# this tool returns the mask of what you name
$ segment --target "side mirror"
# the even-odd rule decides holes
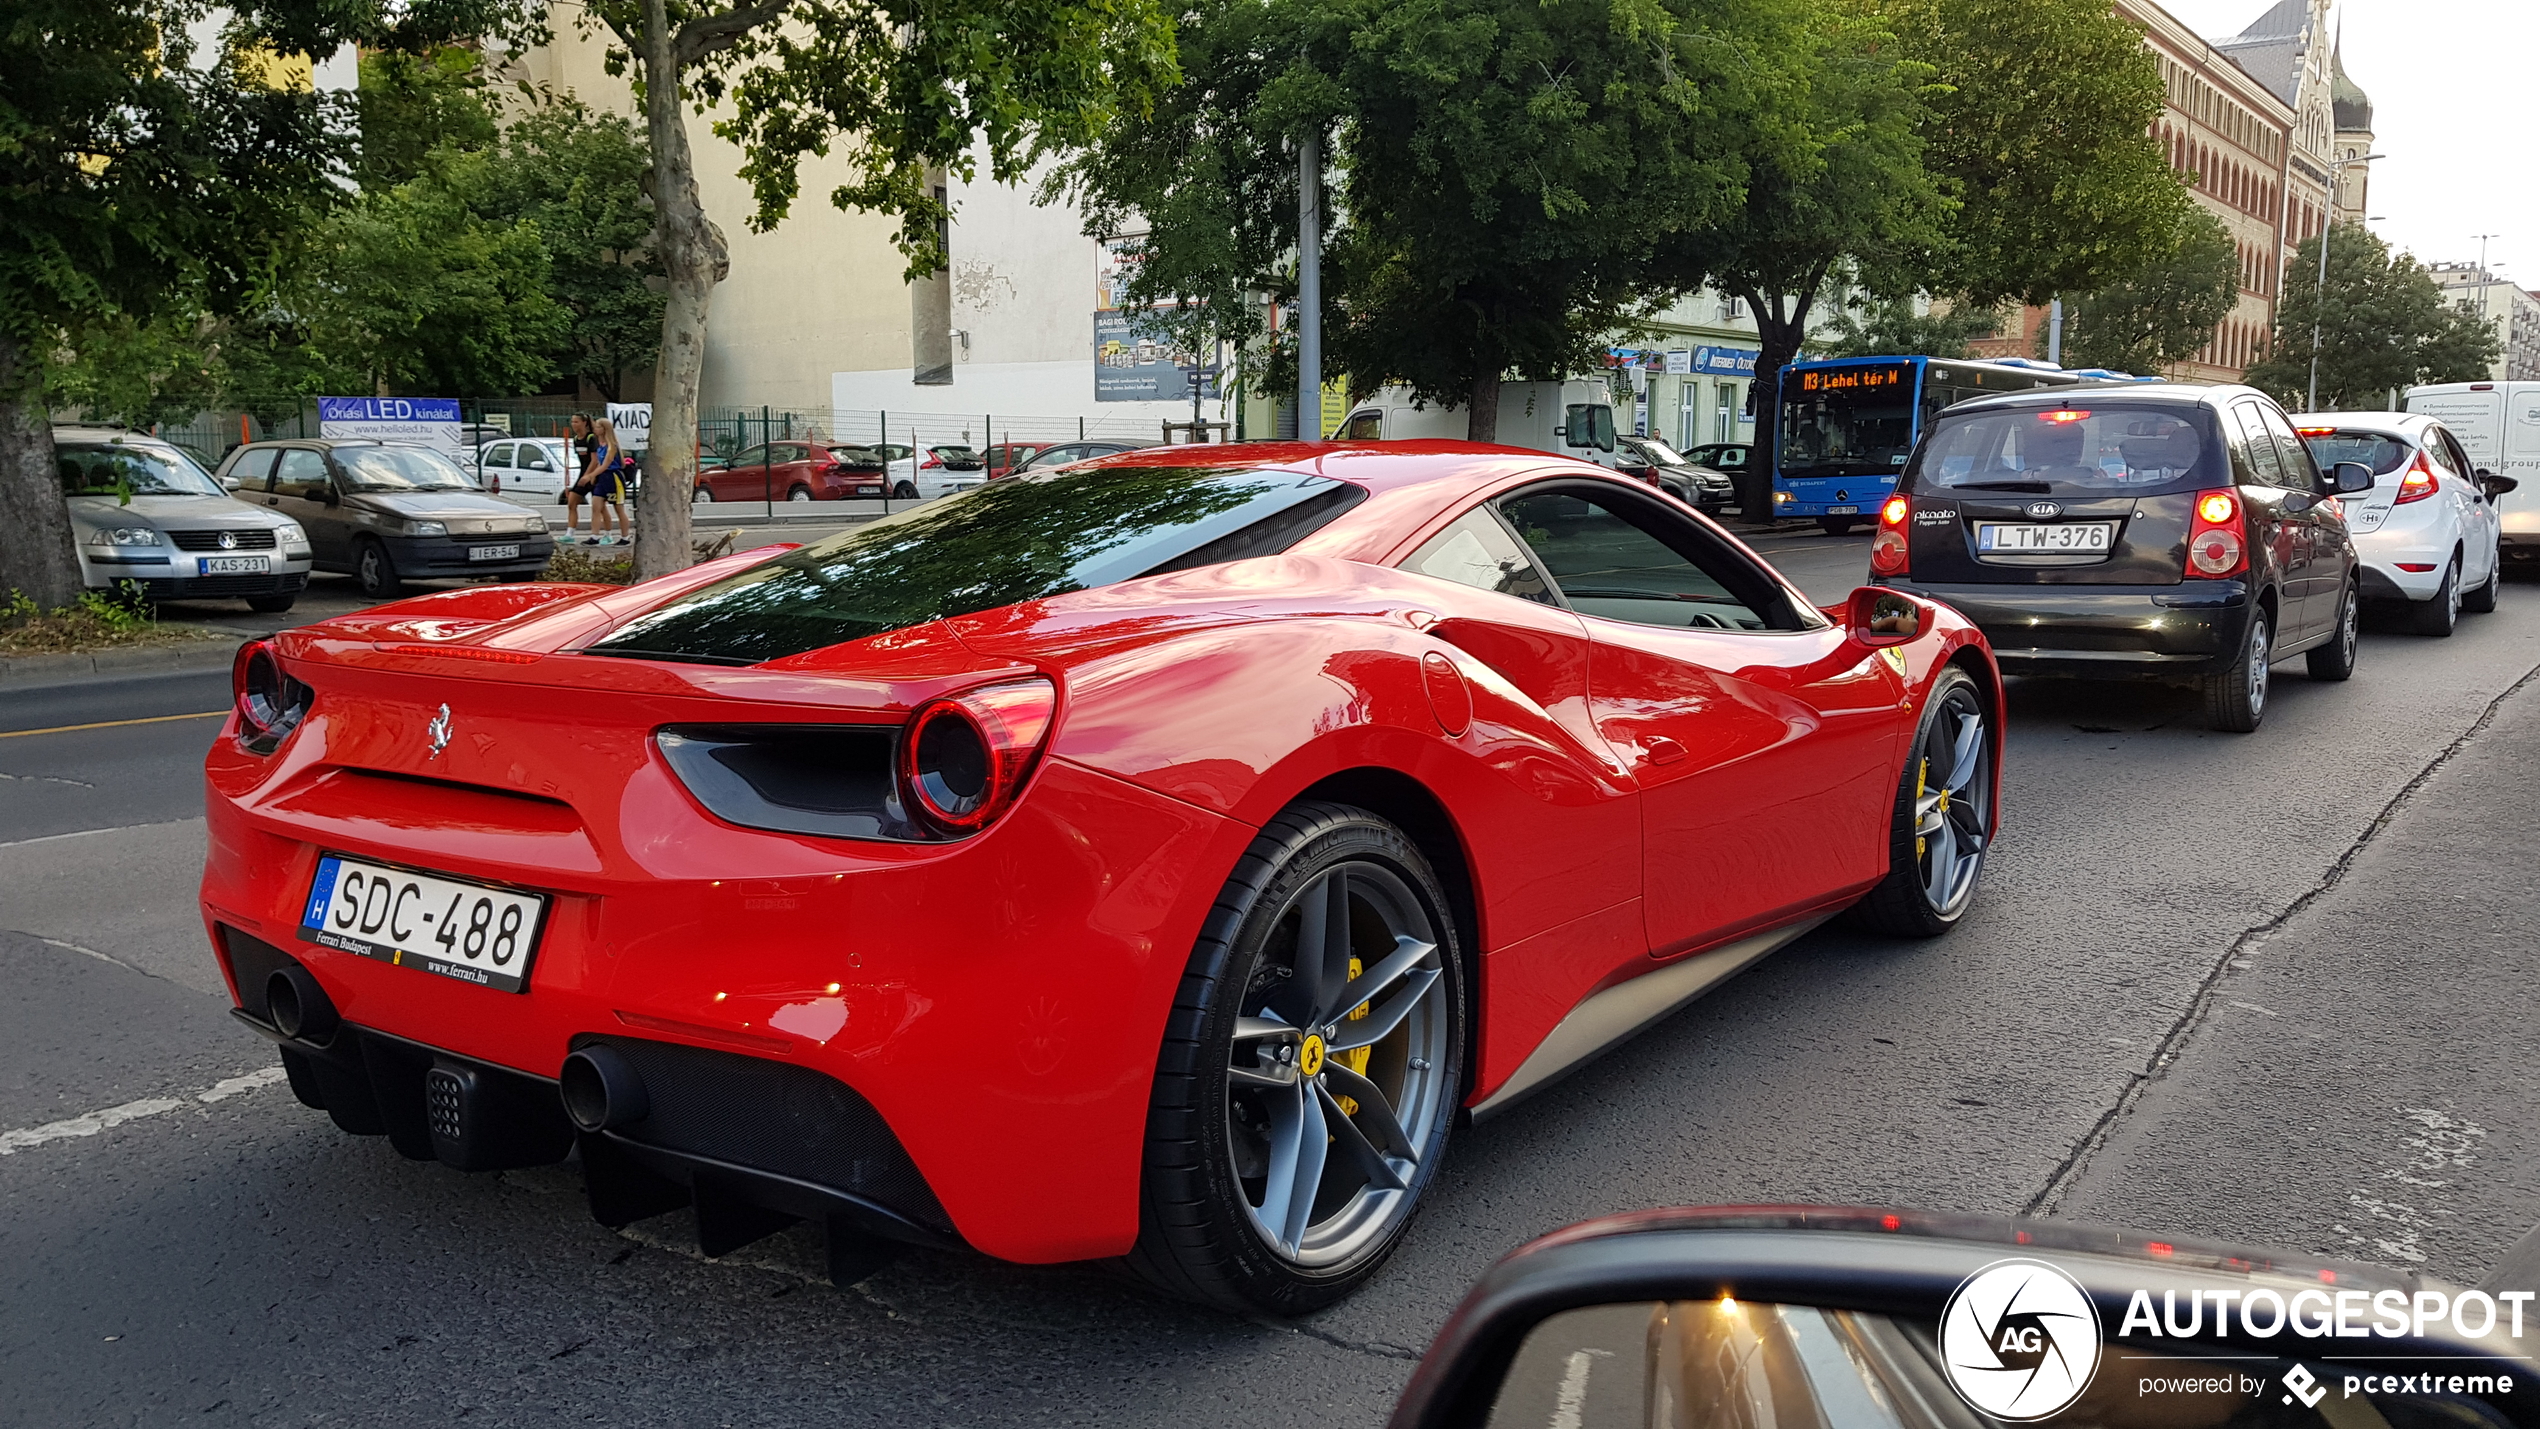
[[[1856,640],[1874,646],[1902,644],[1918,636],[1924,623],[1924,610],[1918,602],[1893,590],[1872,586],[1857,588],[1846,606],[1845,623]]]
[[[2518,489],[2520,484],[2519,479],[2481,471],[2480,476],[2485,490],[2491,500],[2511,493]]]
[[[2512,1423],[2540,1376],[2498,1301],[2524,1305],[2528,1286],[2461,1288],[2420,1274],[2052,1221],[1792,1206],[1662,1210],[1614,1216],[1557,1231],[1503,1257],[1461,1302],[1415,1371],[1389,1422],[1390,1429],[1547,1424],[1638,1429],[1723,1424],[1981,1424],[2058,1419],[2078,1424],[2239,1424],[2236,1409],[2284,1425],[2445,1422]]]
[[[342,498],[340,493],[330,485],[324,492],[321,498],[322,504],[332,507],[340,505]]]
[[[237,477],[223,476],[218,479],[225,491],[235,492],[243,489],[244,485]]]
[[[2374,478],[2370,467],[2363,463],[2354,461],[2343,461],[2335,464],[2332,474],[2333,490],[2340,495],[2351,494],[2371,490],[2374,484]]]

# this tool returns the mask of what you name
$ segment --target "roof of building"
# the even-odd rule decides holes
[[[2311,0],[2281,0],[2235,36],[2210,41],[2218,52],[2225,54],[2287,104],[2297,103],[2301,68],[2311,14]]]
[[[2373,108],[2368,96],[2348,75],[2342,66],[2342,48],[2333,55],[2332,97],[2335,130],[2341,133],[2372,130]]]

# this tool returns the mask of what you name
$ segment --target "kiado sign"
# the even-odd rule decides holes
[[[621,451],[630,453],[647,452],[652,409],[651,403],[625,403],[609,402],[606,407],[606,416],[612,425]]]
[[[455,455],[465,450],[459,402],[455,399],[356,397],[319,397],[320,436],[350,439],[364,438],[401,444],[424,446]]]

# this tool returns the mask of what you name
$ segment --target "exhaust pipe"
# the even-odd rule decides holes
[[[296,962],[277,969],[269,977],[265,986],[267,1018],[278,1031],[293,1039],[322,1043],[331,1038],[339,1023],[338,1011],[312,975]]]
[[[628,1125],[643,1119],[649,1114],[649,1095],[636,1069],[620,1054],[606,1045],[592,1045],[575,1050],[565,1059],[558,1081],[566,1113],[579,1130],[593,1133]]]

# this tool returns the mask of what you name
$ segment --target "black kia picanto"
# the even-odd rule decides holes
[[[2271,663],[2305,652],[2312,678],[2344,681],[2352,672],[2357,643],[2358,567],[2336,494],[2370,488],[2370,469],[2348,462],[2324,476],[2278,405],[2251,387],[2126,385],[2063,388],[1961,402],[1933,419],[1881,513],[1871,555],[1871,581],[1950,604],[1979,624],[2006,674],[2173,679],[2201,686],[2211,728],[2253,731],[2264,716]]]

